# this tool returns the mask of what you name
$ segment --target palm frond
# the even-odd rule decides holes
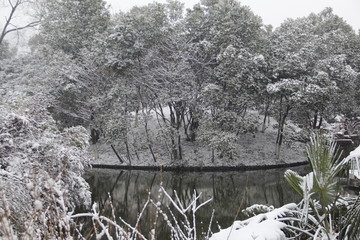
[[[319,197],[320,204],[323,206],[327,206],[333,202],[336,199],[338,191],[337,190],[337,186],[335,178],[341,170],[343,166],[339,162],[339,155],[334,142],[328,143],[327,139],[320,135],[316,134],[311,137],[310,144],[307,145],[306,150],[307,156],[314,175],[314,182],[313,191],[317,193]]]
[[[287,170],[284,175],[284,176],[287,181],[295,191],[299,193],[302,197],[304,193],[303,187],[304,179],[297,173],[291,170]]]
[[[345,215],[345,219],[343,223],[343,228],[341,234],[344,239],[345,239],[345,235],[349,240],[357,240],[360,235],[360,194],[353,204],[351,208],[349,208],[349,209]]]

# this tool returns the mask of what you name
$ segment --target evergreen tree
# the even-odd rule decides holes
[[[41,7],[41,15],[43,19],[40,30],[44,42],[55,49],[63,51],[74,56],[78,56],[82,48],[90,49],[97,35],[105,32],[109,23],[110,15],[103,0],[43,0]]]

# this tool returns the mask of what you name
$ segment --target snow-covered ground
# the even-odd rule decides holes
[[[186,141],[184,136],[182,136],[182,150],[183,160],[171,160],[164,144],[159,141],[154,143],[153,148],[157,161],[154,161],[149,150],[145,148],[143,151],[139,151],[137,155],[131,154],[131,166],[161,166],[184,167],[232,167],[255,166],[279,165],[306,162],[305,147],[304,143],[292,141],[292,142],[285,141],[282,147],[281,153],[279,159],[275,154],[275,146],[277,130],[273,127],[276,123],[275,119],[271,118],[264,133],[261,132],[241,134],[236,142],[237,146],[237,155],[231,159],[227,157],[215,157],[214,162],[212,160],[212,150],[197,141],[193,142]],[[128,157],[125,151],[121,147],[114,144],[115,148],[125,162],[121,163],[111,148],[110,143],[105,143],[100,139],[99,143],[91,146],[90,150],[94,157],[92,165],[129,165]],[[149,123],[150,128],[157,130],[155,116]],[[169,115],[169,110],[164,108],[165,115]],[[259,130],[262,118],[260,115]],[[291,131],[296,131],[296,128]]]
[[[356,149],[350,152],[349,156],[346,157],[345,162],[350,162],[351,164],[350,171],[349,169],[349,174],[350,178],[355,179],[360,179],[360,147],[359,145]]]
[[[209,240],[239,240],[237,239],[246,240],[261,239],[265,240],[269,239],[276,240],[284,240],[287,238],[282,230],[287,225],[277,219],[284,216],[293,209],[296,209],[297,205],[293,203],[291,203],[276,209],[269,209],[270,211],[266,213],[256,215],[250,218],[243,221],[235,221],[233,225],[214,234],[212,236]],[[255,208],[260,205],[256,205],[249,208]]]

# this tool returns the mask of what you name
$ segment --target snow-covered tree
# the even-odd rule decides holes
[[[203,1],[189,10],[186,19],[186,27],[191,49],[193,53],[189,59],[195,78],[196,86],[200,86],[198,93],[198,102],[201,102],[200,108],[206,111],[198,115],[202,117],[200,124],[202,139],[208,143],[210,139],[213,147],[225,150],[222,154],[228,152],[230,157],[234,152],[229,150],[235,147],[236,133],[255,130],[247,127],[248,120],[246,114],[248,109],[254,106],[254,100],[259,93],[260,82],[263,77],[259,68],[265,62],[260,52],[263,35],[261,19],[248,8],[236,1],[219,0],[215,1]],[[205,129],[210,130],[207,134]],[[214,133],[214,138],[210,137]]]
[[[153,149],[154,136],[148,124],[151,118],[150,111],[155,111],[161,119],[158,123],[162,131],[166,133],[161,141],[170,146],[169,154],[175,159],[181,159],[181,142],[179,138],[179,129],[183,122],[186,105],[184,101],[189,99],[191,87],[191,71],[189,71],[189,65],[186,61],[186,40],[183,36],[182,19],[183,4],[176,1],[172,1],[166,4],[153,3],[143,7],[135,7],[127,13],[120,13],[114,20],[116,25],[106,40],[106,50],[105,55],[106,63],[117,76],[112,92],[112,100],[108,99],[118,106],[115,112],[111,110],[107,115],[123,120],[128,119],[124,124],[109,126],[109,132],[119,133],[118,139],[124,141],[128,153],[129,146],[128,134],[132,127],[128,120],[132,118],[130,113],[135,112],[135,121],[143,126],[143,130],[149,151],[155,161],[156,160]],[[168,107],[172,112],[170,119],[163,114],[163,107]],[[114,87],[121,85],[121,89]],[[177,107],[181,105],[183,109]]]
[[[43,19],[41,23],[40,34],[42,41],[57,50],[61,50],[73,56],[78,56],[82,48],[90,49],[97,36],[105,32],[109,23],[110,15],[106,7],[106,3],[102,0],[50,0],[42,0],[40,6],[40,14]]]
[[[347,41],[355,35],[354,31],[343,20],[333,13],[331,9],[326,9],[318,14],[312,14],[307,17],[296,19],[290,19],[286,21],[272,34],[270,50],[272,54],[272,71],[271,82],[267,87],[268,92],[277,98],[278,123],[279,121],[276,153],[279,154],[279,150],[283,140],[283,134],[285,122],[292,109],[299,110],[305,110],[309,120],[314,128],[321,124],[321,118],[327,115],[330,110],[334,111],[339,103],[338,101],[344,98],[344,93],[354,87],[354,81],[357,75],[356,71],[347,63],[348,55],[351,51]]]

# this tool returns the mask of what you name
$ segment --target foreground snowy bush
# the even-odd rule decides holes
[[[9,237],[15,232],[20,236],[27,238],[57,238],[61,231],[70,227],[67,215],[77,207],[84,206],[90,206],[91,201],[89,187],[81,176],[84,171],[84,167],[89,164],[89,159],[86,153],[88,142],[87,130],[82,127],[74,127],[59,131],[47,111],[38,104],[35,104],[26,109],[19,108],[15,109],[0,106],[0,195],[1,199],[0,204],[0,236]]]

